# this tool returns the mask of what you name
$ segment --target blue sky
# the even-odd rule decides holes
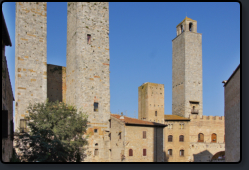
[[[203,115],[224,116],[224,89],[222,81],[228,79],[240,62],[240,4],[235,2],[190,2],[186,3],[180,2],[159,2],[155,3],[149,2],[139,3],[129,2],[121,3],[109,2],[110,44],[110,77],[111,113],[118,113],[123,112],[130,117],[138,118],[138,87],[147,82],[164,84],[165,90],[165,114],[172,114],[172,41],[176,36],[176,26],[187,16],[192,19],[197,20],[197,32],[202,34],[203,89]],[[67,3],[49,2],[47,5],[47,63],[57,65],[66,66],[66,44],[67,22]],[[13,47],[6,47],[6,54],[13,92],[15,95],[15,7],[15,3],[11,2],[6,2],[1,5]]]

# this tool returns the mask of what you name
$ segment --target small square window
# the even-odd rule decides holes
[[[94,133],[97,133],[98,131],[98,129],[94,129]]]

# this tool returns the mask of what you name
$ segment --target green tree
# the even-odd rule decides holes
[[[19,151],[21,160],[31,162],[75,162],[84,160],[85,156],[83,146],[88,145],[86,140],[87,136],[82,136],[86,133],[87,123],[87,116],[81,112],[77,112],[77,110],[74,106],[70,106],[58,101],[54,102],[50,102],[46,101],[45,103],[39,103],[32,105],[30,104],[28,108],[29,115],[26,119],[28,123],[28,132],[24,133],[19,133],[15,140],[16,144],[15,146]]]

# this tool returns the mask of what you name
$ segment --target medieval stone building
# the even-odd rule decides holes
[[[12,46],[11,40],[9,34],[6,23],[2,12],[2,156],[1,160],[4,162],[9,162],[11,157],[12,157],[13,143],[13,105],[14,97],[11,84],[8,66],[7,63],[7,59],[5,55],[5,47],[8,46]]]
[[[78,110],[88,113],[88,123],[87,131],[89,144],[86,149],[87,156],[85,161],[94,162],[153,162],[173,162],[208,161],[210,156],[224,149],[224,117],[202,116],[202,35],[197,32],[197,22],[187,17],[177,26],[177,36],[173,41],[173,48],[172,115],[164,115],[164,84],[145,83],[138,88],[138,119],[131,118],[121,115],[110,114],[110,88],[109,65],[110,61],[109,50],[109,7],[107,2],[69,2],[67,8],[67,66],[65,67],[48,64],[46,55],[47,43],[47,28],[46,3],[35,2],[25,3],[18,2],[16,6],[16,67],[15,94],[16,98],[15,119],[15,130],[26,130],[24,117],[29,113],[25,110],[29,103],[44,102],[47,98],[51,101],[59,100],[76,106]]]

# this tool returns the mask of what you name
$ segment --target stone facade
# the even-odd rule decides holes
[[[57,100],[60,102],[65,101],[66,89],[66,67],[59,66],[50,64],[47,64],[47,99],[48,97],[49,101],[54,102]]]
[[[176,117],[178,118],[173,117],[171,117],[175,115],[165,115],[165,124],[168,125],[167,128],[164,128],[164,151],[165,155],[164,160],[166,162],[187,162],[189,161],[188,156],[189,158],[189,131],[190,119],[185,118],[181,117]],[[180,156],[180,150],[184,150],[184,154]],[[183,136],[183,140],[181,142],[180,139],[181,134]],[[170,134],[172,136],[172,140],[168,139],[170,138]],[[170,148],[172,151],[172,153],[170,153]]]
[[[197,33],[197,23],[196,21],[186,17],[177,27],[177,37],[172,40],[173,49],[172,62],[172,114],[175,115],[182,116],[188,118],[192,111],[198,111],[198,115],[202,115],[202,35],[199,33]],[[193,28],[190,32],[189,27],[190,22],[193,24]],[[184,31],[180,32],[179,29],[183,24]]]
[[[39,102],[45,102],[47,95],[47,2],[16,2],[16,11],[15,52],[15,96],[16,100],[15,111],[15,130],[18,130],[20,123],[20,119],[23,119],[27,113],[26,109],[30,103]]]
[[[189,159],[190,161],[199,162],[207,162],[211,161],[212,156],[218,152],[226,150],[225,149],[225,127],[224,116],[221,117],[217,116],[204,116],[192,115],[190,116],[191,122],[190,120],[189,139],[190,142],[189,147]],[[198,134],[200,134],[201,132],[204,136],[203,142],[198,140]],[[212,139],[212,135],[216,137]]]
[[[240,65],[239,65],[234,72],[230,77],[225,83],[224,85],[225,101],[225,119],[226,143],[226,151],[225,156],[226,162],[238,162],[241,160],[240,155]]]
[[[2,138],[2,159],[1,157],[2,162],[9,162],[11,157],[12,157],[13,143],[12,137],[13,133],[13,102],[14,100],[12,88],[7,65],[7,60],[5,54],[5,46],[12,46],[7,28],[4,18],[3,13],[2,14],[2,110],[8,111],[8,117],[7,124],[6,122],[7,127],[3,127],[8,129],[7,132],[8,137],[6,138]]]
[[[149,83],[145,83],[139,87],[138,90],[138,97],[139,95],[138,102],[138,119],[143,120],[151,121],[153,122],[164,123],[164,86],[163,84]]]
[[[94,143],[98,142],[99,154],[99,159],[95,159],[92,155],[87,157],[85,161],[90,161],[94,159],[97,161],[108,161],[109,157],[107,154],[109,146],[103,135],[108,131],[108,122],[110,118],[110,91],[109,68],[109,6],[107,2],[68,2],[67,23],[67,64],[66,83],[67,87],[66,98],[66,103],[75,105],[78,109],[88,114],[89,126],[89,131],[98,128],[99,132],[99,136],[92,135],[89,139],[89,147],[88,151],[89,153],[93,152],[95,147]]]
[[[111,115],[110,142],[111,140],[110,151],[110,156],[111,154],[110,161],[113,162],[164,162],[163,143],[163,130],[166,125],[161,124],[157,123],[149,122],[123,116],[117,115]],[[132,156],[130,153],[132,149]]]

